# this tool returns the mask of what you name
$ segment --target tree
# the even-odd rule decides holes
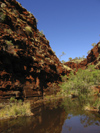
[[[94,47],[96,44],[97,43],[94,43],[90,44]]]
[[[85,55],[83,55],[82,57],[84,60],[85,56]]]
[[[90,54],[91,51],[90,50],[86,53],[89,54]]]
[[[69,61],[73,60],[71,59],[73,58],[69,57]]]
[[[65,61],[64,60],[61,61],[64,65]]]
[[[59,59],[62,58],[60,57],[67,54],[63,52],[61,53],[63,54],[59,55]]]
[[[73,58],[76,60],[78,60],[78,57]]]

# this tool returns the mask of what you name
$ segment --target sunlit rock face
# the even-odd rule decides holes
[[[95,65],[95,68],[100,69],[100,42],[99,42],[93,47],[95,48],[91,49],[86,59],[85,59],[79,63],[74,63],[76,62],[70,61],[63,64],[66,65],[72,69],[76,71],[80,68],[85,69],[86,69],[88,65]]]
[[[36,96],[38,95],[42,95],[44,91],[49,94],[53,91],[50,90],[54,82],[56,87],[59,81],[61,81],[61,75],[67,74],[70,71],[67,71],[57,57],[54,52],[51,48],[49,44],[49,41],[46,39],[44,34],[37,29],[37,23],[35,17],[18,3],[16,0],[1,0],[0,3],[0,98],[9,98],[12,96],[20,97],[24,98]]]

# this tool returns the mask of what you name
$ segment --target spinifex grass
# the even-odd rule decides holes
[[[9,101],[9,104],[6,105],[1,108],[3,109],[0,109],[0,118],[7,118],[21,116],[27,116],[32,115],[31,110],[30,102],[22,102],[21,100],[19,101],[15,99],[11,98]]]

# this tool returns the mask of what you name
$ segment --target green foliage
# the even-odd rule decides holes
[[[14,49],[14,46],[11,40],[10,41],[6,40],[5,41],[5,45],[3,46],[3,50],[6,51],[6,50],[11,51],[9,50]]]
[[[78,71],[75,76],[73,72],[70,73],[69,78],[68,80],[67,76],[65,79],[65,75],[63,78],[62,76],[62,80],[64,80],[64,82],[60,85],[59,85],[61,89],[61,92],[64,94],[68,94],[66,95],[72,94],[79,95],[77,96],[87,95],[91,93],[91,91],[90,86],[98,84],[100,81],[100,75],[99,77],[100,73],[100,70],[96,70],[93,65],[87,67],[89,68],[85,70],[79,69],[78,70]]]
[[[6,40],[5,41],[7,45],[12,45],[13,45],[13,44],[11,40],[10,41]]]
[[[69,57],[69,61],[73,60],[71,59],[73,58]]]
[[[13,40],[5,40],[5,45],[3,46],[3,50],[6,51],[7,51],[15,56],[17,55],[15,49],[19,47],[18,46],[13,44],[12,41]]]
[[[75,60],[78,60],[78,57],[75,57]]]
[[[18,100],[14,98],[16,97],[11,97],[9,100],[9,102],[16,102]]]
[[[74,63],[79,63],[86,58],[85,57],[84,55],[81,57],[76,57],[72,59],[70,56],[69,61],[76,62]]]
[[[33,33],[31,27],[30,26],[26,26],[25,29],[25,31],[27,35],[31,35]]]
[[[42,37],[44,34],[42,29],[39,33],[39,37],[40,35]]]
[[[64,59],[63,61],[62,59],[61,63],[65,63]]]
[[[1,5],[1,8],[5,8],[6,6],[5,2],[4,4],[3,2]]]
[[[12,34],[12,30],[10,29],[4,29],[4,32],[6,32],[10,34]]]
[[[80,58],[85,59],[85,55],[84,55]]]
[[[6,18],[6,15],[2,12],[0,12],[0,22],[4,22]]]
[[[90,54],[91,51],[90,50],[86,53],[89,54]]]
[[[36,18],[36,23],[37,25],[38,21]]]
[[[98,45],[99,49],[100,47],[100,42]]]
[[[65,56],[65,51],[64,53],[63,51],[61,55],[59,55],[59,60],[64,54]]]
[[[79,99],[73,99],[73,100],[70,98],[65,98],[62,103],[61,106],[62,107],[63,107],[67,115],[68,114],[73,114],[74,116],[77,115],[82,114],[83,110],[84,109],[82,109],[85,104],[87,104],[87,101],[90,102],[86,99],[84,99],[84,103],[82,97],[79,101]]]
[[[94,47],[96,44],[97,43],[94,43],[90,44]]]
[[[98,98],[93,105],[95,107],[98,109],[100,109],[100,98]]]

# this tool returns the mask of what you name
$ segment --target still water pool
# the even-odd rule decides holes
[[[43,103],[38,106],[35,107],[35,109],[33,104],[32,109],[34,116],[26,117],[20,117],[15,119],[5,120],[0,120],[0,133],[100,133],[100,114],[99,114],[95,112],[84,111],[82,108],[84,106],[76,99],[73,100],[69,99],[64,99],[66,100],[54,101],[45,104]]]

